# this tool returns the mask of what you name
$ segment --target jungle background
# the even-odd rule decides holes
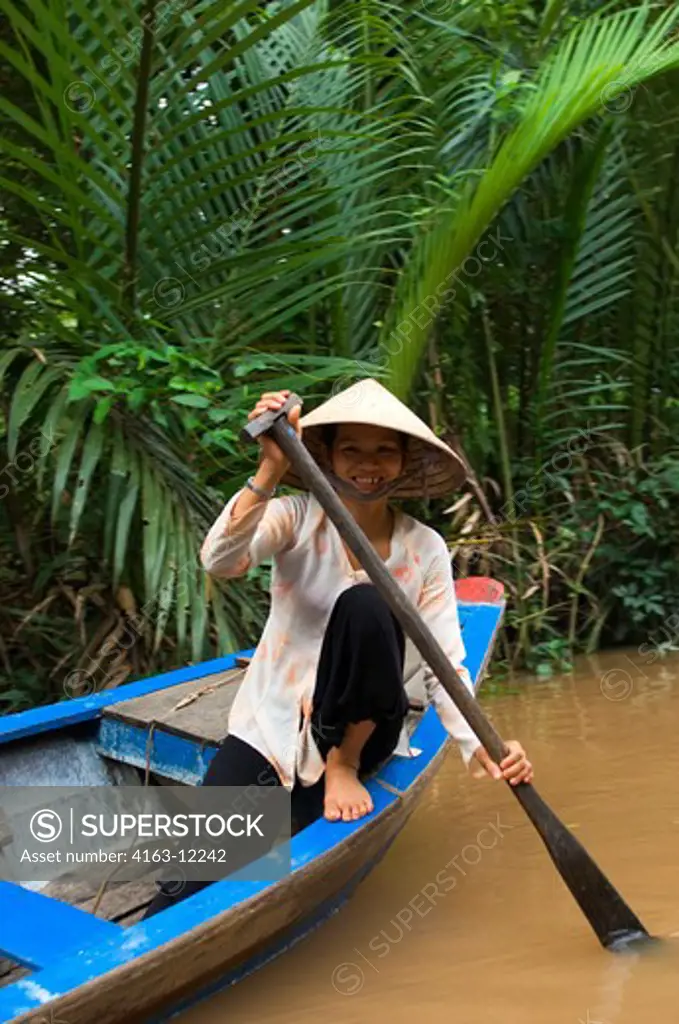
[[[206,577],[198,562],[199,545],[221,506],[254,469],[257,453],[239,442],[239,430],[261,390],[291,388],[308,407],[364,376],[378,377],[464,455],[470,479],[450,500],[409,502],[405,509],[441,531],[449,543],[456,575],[494,575],[508,587],[508,609],[497,655],[499,671],[566,669],[575,652],[634,643],[652,659],[677,646],[679,631],[679,340],[679,12],[675,5],[515,0],[290,0],[283,2],[0,0],[2,248],[0,392],[0,711],[85,693],[255,643],[267,610],[267,567],[222,584]]]

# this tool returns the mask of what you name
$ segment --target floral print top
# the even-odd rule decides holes
[[[311,785],[321,777],[325,767],[310,730],[311,705],[323,636],[335,601],[348,586],[371,581],[364,569],[353,570],[339,532],[314,496],[308,493],[260,501],[234,523],[230,514],[241,492],[233,495],[209,531],[201,550],[201,560],[206,571],[217,577],[234,578],[272,557],[270,612],[258,645],[230,711],[229,732],[253,746],[275,767],[285,787],[292,790],[296,775],[303,785]],[[474,684],[463,662],[466,654],[460,629],[450,558],[444,539],[434,530],[396,508],[390,553],[385,565],[413,603],[472,693]],[[448,733],[458,742],[466,764],[480,742],[445,690],[425,664],[424,687]]]

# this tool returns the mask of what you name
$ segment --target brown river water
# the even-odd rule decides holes
[[[604,951],[557,873],[534,830],[504,783],[469,778],[453,749],[414,814],[381,863],[341,911],[294,948],[245,981],[180,1016],[181,1024],[242,1024],[300,1024],[331,1020],[349,1024],[386,1019],[392,1024],[459,1023],[476,1024],[677,1024],[679,1020],[679,759],[679,654],[656,660],[629,649],[578,659],[574,673],[543,681],[517,678],[513,693],[481,695],[481,702],[503,737],[521,739],[536,767],[536,788],[589,851],[650,932],[665,939],[656,953],[617,955]]]

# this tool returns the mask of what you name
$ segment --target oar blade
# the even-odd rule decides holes
[[[588,920],[599,940],[606,949],[616,952],[639,948],[654,941],[643,925],[582,845],[542,799],[532,785],[524,785],[511,788],[539,833],[560,875]]]

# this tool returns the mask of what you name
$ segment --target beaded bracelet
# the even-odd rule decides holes
[[[275,485],[270,492],[265,490],[254,483],[254,477],[252,476],[248,478],[246,486],[257,496],[265,500],[270,500],[275,494],[277,489]]]

